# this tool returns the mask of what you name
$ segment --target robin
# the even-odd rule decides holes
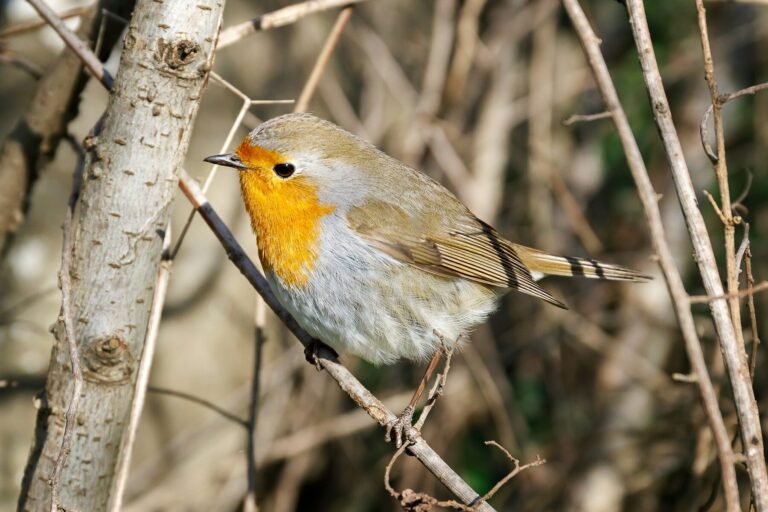
[[[339,352],[351,353],[379,366],[403,359],[429,362],[433,370],[446,343],[449,350],[461,344],[462,336],[487,318],[507,291],[516,290],[561,308],[567,307],[536,283],[543,275],[572,276],[621,281],[645,281],[649,277],[636,271],[583,258],[556,256],[503,239],[495,229],[479,219],[447,189],[424,174],[386,154],[368,142],[312,114],[296,113],[273,118],[253,130],[232,154],[211,155],[205,161],[239,170],[242,197],[257,239],[258,254],[268,282],[280,302],[310,334]],[[395,431],[398,446],[410,429],[417,394],[387,432]]]

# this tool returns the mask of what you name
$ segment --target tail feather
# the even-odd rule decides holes
[[[556,256],[528,247],[514,244],[514,248],[522,261],[532,274],[538,274],[562,276],[576,276],[595,279],[620,281],[643,282],[652,279],[650,276],[634,270],[611,264],[602,263],[592,259],[585,258]]]

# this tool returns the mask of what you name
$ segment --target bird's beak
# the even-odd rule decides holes
[[[237,155],[233,154],[220,154],[218,155],[214,155],[204,158],[205,162],[211,163],[216,165],[230,167],[239,170],[244,170],[248,168],[240,159]]]

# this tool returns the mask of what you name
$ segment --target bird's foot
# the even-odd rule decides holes
[[[315,366],[319,372],[323,369],[318,357],[321,349],[324,348],[330,351],[334,357],[338,357],[338,354],[331,348],[318,339],[314,339],[305,347],[304,352],[305,358],[307,362]]]
[[[395,444],[396,448],[401,448],[404,439],[409,443],[415,440],[412,431],[412,422],[415,409],[414,405],[409,405],[393,420],[386,425],[385,441],[389,443],[392,439],[392,434],[394,433]]]

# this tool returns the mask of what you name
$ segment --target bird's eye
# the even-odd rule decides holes
[[[278,163],[273,167],[273,171],[281,178],[287,178],[291,176],[295,172],[295,168],[293,164],[289,163]]]

